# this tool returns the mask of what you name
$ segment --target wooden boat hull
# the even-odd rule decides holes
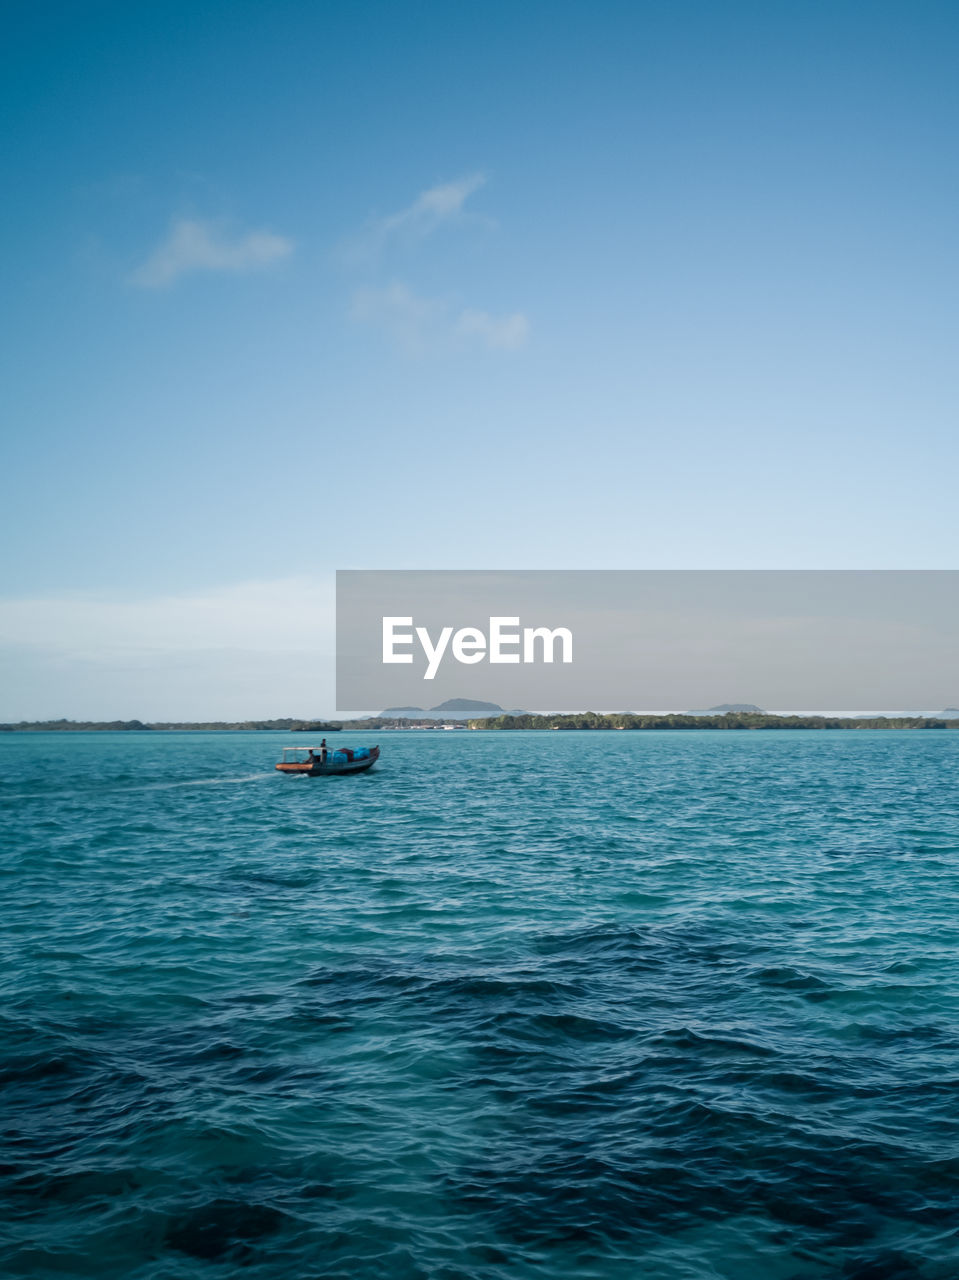
[[[310,761],[280,762],[274,767],[282,773],[291,775],[320,776],[330,776],[360,773],[372,767],[379,757],[380,751],[379,746],[371,748],[368,758],[350,761],[334,762],[328,759],[326,763],[322,763],[317,759]]]

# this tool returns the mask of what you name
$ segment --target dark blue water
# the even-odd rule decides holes
[[[708,1280],[900,1280],[959,1276],[959,732],[384,734],[378,770],[352,779],[287,779],[272,772],[282,735],[6,735],[0,739],[2,953],[0,1023],[2,1274],[14,1277],[332,1277],[395,1280]]]

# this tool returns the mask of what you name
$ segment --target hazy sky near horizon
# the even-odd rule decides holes
[[[203,3],[77,3],[7,6],[0,87],[8,194],[0,209],[3,274],[0,649],[0,719],[54,715],[162,718],[331,712],[332,571],[342,568],[954,568],[957,539],[957,165],[959,8],[944,2],[675,3]]]

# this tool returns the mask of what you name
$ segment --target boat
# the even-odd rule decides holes
[[[318,776],[354,774],[369,770],[379,758],[380,750],[379,745],[371,747],[350,748],[312,747],[292,747],[282,749],[282,759],[274,768],[283,773],[293,775]]]

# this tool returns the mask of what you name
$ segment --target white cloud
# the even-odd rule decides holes
[[[381,330],[399,347],[412,355],[472,346],[502,351],[514,351],[526,344],[530,328],[528,319],[521,311],[499,316],[474,307],[459,309],[444,299],[420,295],[401,281],[371,283],[353,292],[350,313],[353,320]],[[439,184],[422,191],[410,205],[387,216],[372,220],[346,250],[346,257],[375,279],[378,274],[377,258],[391,244],[424,240],[447,222],[477,217],[465,210],[468,199],[487,181],[485,174],[475,172],[450,182]]]
[[[419,240],[427,237],[444,224],[467,216],[464,207],[469,197],[488,181],[483,173],[474,173],[450,182],[436,185],[421,192],[409,206],[394,213],[370,221],[364,229],[347,247],[346,257],[363,259],[374,256],[392,240]]]
[[[460,315],[455,326],[456,332],[463,337],[477,339],[490,348],[515,350],[525,344],[529,333],[529,323],[527,317],[522,313],[517,312],[507,316],[497,317],[485,311],[473,310],[464,310]]]
[[[231,239],[217,223],[195,219],[179,219],[173,223],[167,236],[128,278],[130,283],[145,288],[161,288],[171,284],[180,276],[194,271],[212,271],[240,273],[260,269],[289,255],[293,249],[293,241],[265,230],[253,231]]]
[[[442,302],[417,296],[402,282],[394,282],[382,289],[360,289],[354,295],[350,314],[354,319],[384,330],[401,347],[410,352],[421,352],[438,340],[444,327],[446,308]]]
[[[410,230],[422,235],[428,234],[441,224],[461,214],[466,201],[471,194],[485,184],[487,178],[483,174],[475,173],[449,183],[437,185],[422,192],[410,206],[381,220],[379,224],[385,234],[390,234]]]
[[[487,312],[471,309],[457,311],[441,299],[426,298],[415,294],[407,285],[396,280],[384,289],[360,289],[354,294],[351,313],[355,320],[383,330],[401,348],[413,354],[475,343],[493,350],[516,350],[526,342],[529,332],[529,323],[525,314],[519,313],[498,317]]]

